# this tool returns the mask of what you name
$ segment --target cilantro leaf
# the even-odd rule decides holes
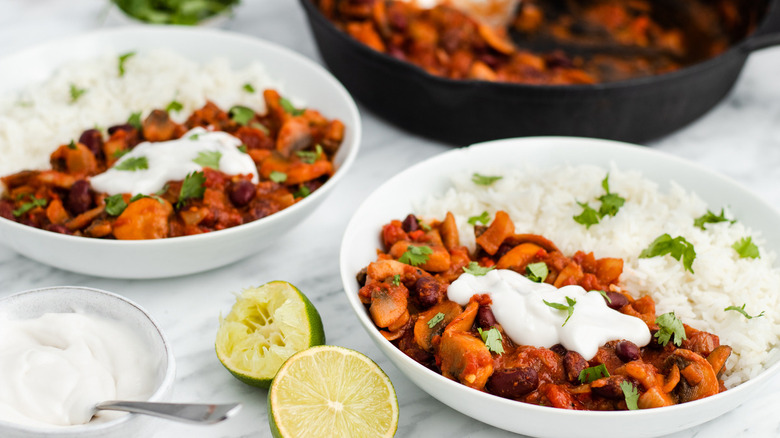
[[[431,231],[431,226],[424,222],[420,221],[419,220],[418,225],[422,230],[426,231]]]
[[[130,152],[130,149],[122,149],[115,151],[112,155],[112,157],[117,159],[120,158],[129,152]]]
[[[268,135],[271,133],[270,132],[269,128],[262,124],[257,122],[251,122],[249,126],[256,129],[263,131],[264,134]]]
[[[292,195],[295,197],[300,198],[304,198],[310,195],[311,191],[305,184],[301,184],[298,190]]]
[[[166,112],[170,112],[173,111],[178,112],[182,110],[183,109],[183,105],[179,102],[175,100],[172,100],[166,107]]]
[[[45,207],[47,204],[47,200],[43,198],[38,198],[34,196],[30,195],[31,201],[23,204],[17,209],[13,210],[12,213],[15,217],[19,217],[31,210],[37,207]]]
[[[602,203],[599,209],[599,214],[602,219],[605,215],[615,216],[620,208],[624,205],[625,199],[618,195],[610,192],[609,183],[609,172],[602,182],[602,186],[606,193],[597,199]]]
[[[468,223],[471,225],[476,225],[478,221],[479,222],[483,224],[487,224],[490,222],[490,218],[491,218],[488,212],[484,211],[481,215],[477,216],[473,216],[468,218]]]
[[[720,214],[716,215],[709,210],[703,215],[693,221],[695,226],[705,231],[705,224],[710,223],[730,222],[732,224],[736,222],[736,220],[730,220],[726,218],[724,213],[724,209],[722,207]]]
[[[544,282],[549,272],[546,263],[542,262],[532,263],[526,266],[526,277],[530,280],[535,282],[540,283]]]
[[[286,181],[287,179],[287,174],[277,171],[272,171],[269,175],[269,179],[274,182],[278,183],[282,183]]]
[[[400,284],[400,274],[396,274],[393,276],[392,283],[395,286],[399,286]]]
[[[300,157],[303,162],[307,164],[312,164],[318,160],[323,154],[323,149],[318,143],[315,147],[315,151],[296,151],[296,155]]]
[[[193,162],[202,166],[203,167],[208,167],[215,170],[219,170],[219,164],[222,154],[220,151],[201,151],[198,153],[198,157],[192,160]]]
[[[669,234],[665,233],[654,240],[649,247],[644,250],[640,253],[639,258],[649,258],[668,254],[678,261],[682,260],[685,269],[693,273],[692,264],[696,257],[696,253],[693,245],[681,236],[672,238]]]
[[[133,112],[129,117],[127,121],[127,123],[131,125],[137,129],[137,130],[141,130],[142,128],[141,116],[141,112]]]
[[[660,315],[655,319],[655,323],[659,326],[659,330],[655,333],[654,337],[658,338],[658,341],[661,345],[666,346],[673,336],[674,337],[673,344],[679,347],[682,343],[682,341],[687,339],[684,326],[680,319],[675,316],[674,311]]]
[[[766,311],[761,311],[758,315],[752,316],[748,314],[745,310],[746,303],[745,305],[744,303],[741,307],[731,306],[726,307],[723,311],[735,311],[741,313],[745,318],[750,319],[756,318],[764,316],[765,312]]]
[[[72,150],[76,150],[77,148],[77,146],[74,140],[71,140],[67,147]]]
[[[562,327],[565,326],[568,321],[573,314],[575,303],[576,305],[576,300],[566,296],[566,300],[568,305],[560,304],[561,303],[550,302],[543,300],[546,305],[552,308],[559,310],[565,310],[568,314],[566,319],[562,325]]]
[[[177,208],[181,208],[188,199],[202,198],[205,192],[205,186],[204,186],[206,179],[203,171],[196,171],[191,173],[186,176],[182,184],[176,206]]]
[[[421,265],[427,262],[429,258],[429,255],[433,252],[431,248],[427,246],[423,245],[419,246],[409,245],[407,249],[398,260],[402,263],[408,264],[412,266],[416,266]]]
[[[732,247],[739,255],[742,258],[754,258],[752,259],[760,258],[759,250],[757,246],[752,242],[752,236],[750,236],[741,239],[733,244]]]
[[[605,365],[603,363],[596,366],[586,368],[581,371],[577,379],[583,384],[587,384],[604,377],[609,377],[610,375]]]
[[[136,54],[135,52],[130,52],[123,54],[118,57],[118,65],[119,77],[120,77],[124,76],[125,72],[125,62],[130,58]]]
[[[255,92],[255,88],[249,83],[245,83],[242,88],[247,92],[249,93],[253,93]]]
[[[488,267],[484,267],[480,266],[477,262],[473,261],[466,266],[462,268],[463,272],[476,276],[483,276],[495,268],[494,266]]]
[[[637,404],[639,397],[639,393],[636,387],[628,380],[621,381],[620,387],[623,392],[625,398],[626,404],[629,410],[637,410],[638,408]]]
[[[600,223],[600,217],[599,213],[594,208],[590,207],[588,203],[584,203],[578,202],[578,203],[583,209],[582,213],[572,217],[576,222],[586,226],[586,229],[588,229],[593,225]]]
[[[75,103],[87,90],[83,88],[79,88],[74,84],[70,83],[70,89],[71,103]]]
[[[241,145],[237,147],[238,150],[243,153],[248,153],[247,146],[245,144],[241,144]]]
[[[118,216],[125,210],[128,205],[125,201],[122,194],[117,194],[107,197],[105,200],[106,205],[105,208],[106,213],[112,216]]]
[[[229,117],[233,120],[240,125],[245,126],[255,117],[255,113],[252,109],[242,106],[237,105],[230,108],[229,113]]]
[[[611,304],[612,302],[611,298],[610,298],[606,292],[607,291],[599,290],[592,290],[588,292],[596,292],[600,294],[605,299],[608,304]]]
[[[474,173],[471,180],[476,184],[488,186],[499,180],[503,178],[503,176],[488,176],[482,175],[478,173]]]
[[[441,312],[439,312],[431,318],[427,323],[427,324],[429,328],[433,328],[435,325],[444,320],[445,314]]]
[[[120,171],[132,171],[143,170],[148,169],[148,162],[147,157],[143,156],[138,157],[131,157],[121,161],[117,163],[113,168]]]
[[[289,100],[283,97],[280,97],[280,104],[283,110],[289,114],[296,116],[302,115],[306,111],[303,109],[299,109],[294,106]]]
[[[497,328],[494,327],[490,329],[485,331],[478,327],[478,331],[483,341],[487,347],[490,351],[500,355],[504,353],[504,350],[502,342],[502,336],[500,332]]]

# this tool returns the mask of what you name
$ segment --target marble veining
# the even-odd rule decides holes
[[[401,132],[363,109],[364,141],[355,166],[325,203],[314,214],[264,252],[214,271],[179,278],[145,281],[102,279],[61,271],[24,258],[0,244],[0,296],[34,288],[57,285],[81,285],[117,292],[143,305],[162,326],[174,348],[178,369],[173,399],[180,401],[242,402],[245,408],[233,419],[217,426],[199,427],[155,420],[158,437],[271,437],[267,422],[266,391],[246,386],[227,373],[216,358],[213,346],[219,315],[228,312],[236,294],[243,288],[282,278],[299,286],[312,300],[323,317],[328,342],[359,350],[373,358],[392,378],[402,407],[397,437],[505,437],[516,436],[464,416],[427,395],[393,367],[363,332],[342,294],[338,257],[341,236],[351,215],[363,199],[381,183],[405,167],[447,150],[448,146]],[[780,71],[780,49],[767,49],[753,55],[734,91],[715,109],[682,131],[650,144],[655,149],[686,158],[735,179],[772,204],[780,207],[780,83],[776,72]],[[114,25],[106,16],[106,0],[0,0],[0,57],[47,40]],[[274,41],[321,62],[296,0],[244,0],[235,18],[226,25],[228,29]],[[780,399],[775,395],[780,389],[780,378],[775,377],[748,403],[709,423],[670,435],[669,438],[717,437],[780,437]]]

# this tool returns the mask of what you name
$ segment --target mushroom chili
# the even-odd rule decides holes
[[[413,360],[435,372],[480,391],[526,403],[568,409],[593,410],[619,410],[663,407],[703,398],[726,390],[720,377],[732,348],[720,344],[718,336],[686,326],[671,312],[657,316],[653,299],[649,295],[636,299],[619,286],[624,260],[615,258],[597,258],[580,250],[570,257],[563,255],[553,243],[539,235],[515,233],[514,224],[505,212],[498,211],[489,226],[475,225],[476,249],[473,253],[461,245],[454,217],[450,212],[443,221],[425,222],[410,214],[403,220],[394,220],[382,227],[379,257],[358,274],[359,296],[380,333]],[[502,278],[520,287],[504,296],[497,292],[507,284]],[[599,338],[604,332],[621,325],[632,329]],[[507,308],[518,300],[526,300],[522,306]],[[537,342],[523,337],[533,331]],[[595,340],[592,350],[582,345]],[[560,340],[549,336],[560,333]]]

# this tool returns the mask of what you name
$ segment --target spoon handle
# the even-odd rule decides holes
[[[96,405],[96,409],[101,410],[110,410],[123,411],[144,414],[185,422],[203,424],[213,424],[224,420],[232,416],[239,411],[241,405],[238,403],[226,404],[202,404],[180,403],[167,403],[132,401],[106,401]]]

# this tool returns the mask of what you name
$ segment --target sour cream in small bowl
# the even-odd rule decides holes
[[[83,287],[53,287],[18,293],[0,300],[0,377],[0,436],[5,438],[28,437],[124,437],[143,436],[149,425],[149,419],[139,415],[103,411],[92,417],[91,407],[108,399],[166,401],[171,392],[175,374],[174,358],[168,342],[156,322],[138,305],[113,293]]]

